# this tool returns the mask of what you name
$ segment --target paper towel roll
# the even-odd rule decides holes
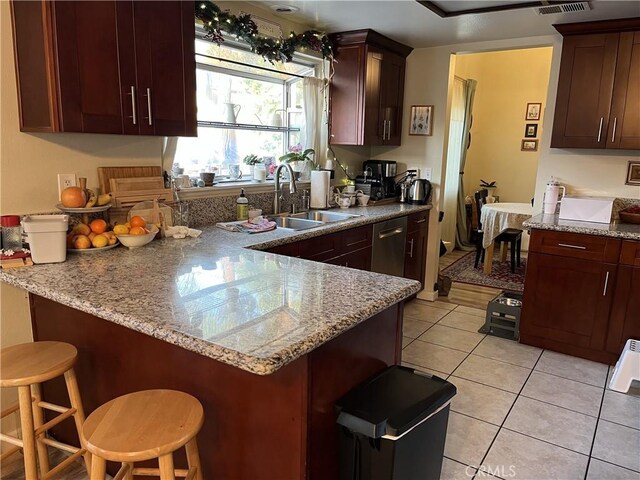
[[[311,189],[310,208],[327,208],[327,197],[330,185],[330,171],[317,171],[315,170],[311,172]]]

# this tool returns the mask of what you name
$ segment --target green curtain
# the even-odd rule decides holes
[[[474,98],[477,84],[477,80],[469,79],[465,81],[465,117],[463,134],[462,139],[463,144],[461,152],[457,211],[456,247],[463,250],[472,250],[476,247],[468,241],[469,236],[467,226],[467,217],[465,203],[465,194],[463,181],[464,171],[468,149],[471,143],[471,135],[470,131],[472,122],[472,118]]]

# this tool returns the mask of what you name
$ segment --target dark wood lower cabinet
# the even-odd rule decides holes
[[[321,480],[338,478],[338,434],[334,404],[339,398],[366,379],[387,367],[400,362],[403,304],[395,304],[269,375],[256,375],[41,297],[30,295],[34,339],[63,341],[76,345],[79,354],[76,370],[84,407],[87,415],[106,402],[118,396],[140,390],[162,388],[182,390],[198,398],[204,408],[204,424],[197,438],[205,479],[260,480],[300,479]],[[64,382],[60,377],[43,385],[44,400],[64,405],[68,403]],[[51,429],[55,438],[77,444],[74,422],[67,421]],[[186,460],[182,452],[177,452],[176,468],[186,468]],[[110,463],[112,475],[117,466]]]
[[[369,271],[371,270],[371,257],[372,251],[371,247],[366,247],[334,258],[327,261],[326,263],[362,270]]]
[[[640,339],[640,269],[635,263],[640,251],[640,242],[586,235],[534,230],[532,234],[527,265],[520,333],[520,342],[600,362],[612,364],[617,361],[626,341],[631,338]]]
[[[523,312],[524,321],[521,327],[521,334],[586,348],[603,349],[607,333],[607,321],[613,296],[617,266],[609,264],[535,253],[530,253],[528,257]]]
[[[619,355],[628,339],[640,339],[640,268],[621,265],[618,270],[618,273],[609,326],[609,333],[606,348],[608,352]]]
[[[426,249],[428,230],[424,228],[407,234],[407,243],[405,249],[405,258],[404,277],[419,281],[424,285],[426,261]]]

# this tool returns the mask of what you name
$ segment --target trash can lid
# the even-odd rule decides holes
[[[339,415],[337,422],[355,432],[363,434],[371,438],[378,438],[385,435],[400,436],[431,415],[448,402],[457,392],[454,385],[441,378],[418,372],[411,368],[400,366],[391,366],[352,390],[335,403]]]

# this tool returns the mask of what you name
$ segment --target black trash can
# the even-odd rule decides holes
[[[456,387],[443,379],[400,366],[392,366],[355,388],[336,403],[340,428],[340,480],[439,480],[442,466],[448,419],[450,399],[456,394]]]

